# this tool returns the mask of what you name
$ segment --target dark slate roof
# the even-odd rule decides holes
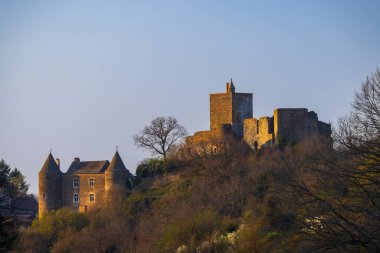
[[[61,173],[61,172],[54,159],[51,153],[50,153],[45,162],[43,166],[40,171],[40,173]]]
[[[106,173],[120,172],[124,172],[127,173],[128,177],[132,177],[132,175],[125,166],[117,150],[114,156],[111,161],[111,162],[106,171]]]
[[[232,78],[230,80],[230,84],[232,89],[235,89],[235,87],[233,83]]]
[[[104,160],[102,161],[73,161],[68,170],[67,173],[72,174],[93,174],[102,173],[106,170],[109,165],[109,164],[108,160]]]
[[[107,169],[107,172],[120,171],[127,171],[127,170],[117,150],[116,152],[112,159],[110,164]]]

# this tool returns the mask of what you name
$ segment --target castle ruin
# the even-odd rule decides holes
[[[226,85],[226,93],[210,94],[210,130],[197,132],[192,136],[188,137],[186,141],[189,145],[200,143],[204,143],[210,140],[231,134],[235,137],[244,140],[251,148],[256,149],[265,146],[269,146],[277,143],[292,144],[313,135],[331,136],[331,125],[323,122],[319,121],[316,113],[305,108],[281,108],[274,110],[274,114],[270,117],[266,116],[258,119],[253,118],[252,107],[252,93],[239,93],[235,92],[235,87],[231,79]]]

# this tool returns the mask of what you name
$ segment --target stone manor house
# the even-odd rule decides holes
[[[216,139],[226,135],[231,134],[237,138],[242,139],[250,146],[254,149],[279,143],[285,143],[289,144],[294,143],[312,135],[331,136],[331,125],[323,122],[319,121],[316,113],[305,108],[281,108],[274,110],[273,117],[265,116],[258,119],[253,118],[252,105],[252,93],[239,93],[235,92],[235,87],[232,80],[226,84],[226,93],[210,94],[210,130],[197,132],[192,136],[188,137],[186,141],[188,145],[195,145],[208,142],[212,139]]]
[[[38,175],[39,181],[39,196],[38,200],[39,210],[39,218],[47,211],[54,210],[65,207],[81,212],[102,207],[122,194],[125,194],[128,190],[128,186],[133,176],[126,168],[117,150],[111,161],[106,160],[98,161],[81,161],[76,157],[66,172],[62,173],[60,169],[60,163],[59,159],[55,160],[50,152]]]

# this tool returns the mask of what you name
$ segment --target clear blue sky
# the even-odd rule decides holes
[[[209,128],[209,93],[224,91],[226,82],[232,77],[238,91],[254,93],[254,116],[272,115],[274,109],[280,107],[306,107],[317,112],[320,119],[331,122],[348,112],[354,91],[358,89],[362,81],[380,65],[380,1],[357,1],[344,0],[286,1],[93,1],[5,1],[0,2],[0,158],[23,172],[31,186],[31,192],[38,193],[37,174],[52,147],[54,156],[61,158],[64,172],[75,156],[79,156],[83,160],[111,160],[116,144],[127,167],[134,173],[137,162],[151,155],[135,148],[132,136],[157,116],[173,115],[191,132]]]

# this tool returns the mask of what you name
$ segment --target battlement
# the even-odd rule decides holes
[[[250,119],[245,120],[244,139],[249,145],[256,148],[276,143],[293,143],[316,134],[326,136],[331,136],[331,125],[320,121],[318,121],[318,117],[316,113],[305,108],[280,108],[274,110],[273,117],[261,117],[258,122]]]

